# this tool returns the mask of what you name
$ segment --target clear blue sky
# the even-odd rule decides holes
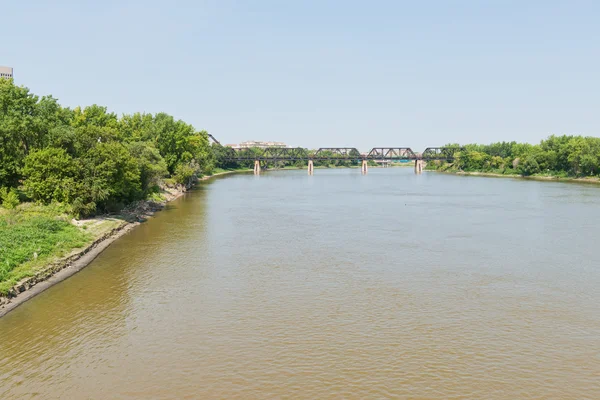
[[[408,146],[416,150],[449,142],[487,142],[505,140],[536,142],[552,133],[600,136],[600,1],[507,0],[333,1],[322,0],[290,1],[147,1],[3,1],[0,11],[0,65],[14,66],[16,81],[39,94],[52,94],[66,106],[101,104],[118,113],[165,111],[215,135],[221,142],[234,143],[246,140],[278,140],[307,147],[354,146],[362,150],[377,146]]]

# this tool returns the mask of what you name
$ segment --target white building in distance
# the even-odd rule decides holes
[[[13,78],[13,69],[12,67],[8,67],[0,66],[0,78],[5,78],[9,79]]]
[[[246,141],[239,144],[228,144],[227,147],[238,148],[264,148],[273,147],[284,148],[289,147],[285,143],[281,142],[265,141]]]

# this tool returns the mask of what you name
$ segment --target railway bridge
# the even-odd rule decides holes
[[[459,152],[465,149],[460,147],[428,147],[421,153],[415,153],[410,147],[374,147],[367,153],[362,153],[353,147],[330,147],[314,150],[298,147],[293,148],[271,147],[264,148],[228,148],[226,159],[230,161],[240,162],[244,161],[249,162],[254,161],[254,174],[260,174],[261,168],[261,163],[284,161],[294,162],[299,161],[306,161],[309,175],[314,173],[314,161],[336,161],[340,160],[360,162],[362,174],[367,173],[368,169],[368,161],[382,162],[415,161],[415,173],[421,173],[425,162],[434,160],[453,161]]]

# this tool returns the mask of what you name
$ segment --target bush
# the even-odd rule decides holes
[[[174,176],[175,181],[179,184],[189,187],[197,177],[198,167],[196,163],[193,160],[192,162],[178,165],[176,168]]]
[[[18,192],[13,188],[9,190],[6,188],[2,188],[0,191],[0,197],[2,200],[2,206],[7,209],[14,209],[20,204]]]
[[[529,176],[539,172],[540,168],[538,163],[535,158],[535,157],[530,155],[526,157],[523,163],[519,164],[518,168],[518,172],[523,176]]]
[[[71,208],[71,212],[75,217],[79,218],[91,216],[95,215],[96,209],[96,203],[92,201],[86,203],[82,198],[78,198],[73,201]]]

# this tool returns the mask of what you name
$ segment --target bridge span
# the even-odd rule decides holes
[[[309,174],[314,173],[314,161],[335,161],[339,160],[361,162],[361,171],[365,174],[368,170],[368,161],[382,162],[405,161],[415,161],[415,172],[420,173],[426,161],[438,160],[443,161],[453,161],[464,148],[458,147],[428,147],[421,153],[417,153],[408,147],[374,147],[367,153],[362,153],[354,147],[331,147],[314,150],[298,147],[232,148],[228,146],[226,160],[236,162],[254,162],[254,174],[260,174],[262,163],[287,161],[291,162],[306,161]]]
[[[227,147],[225,160],[235,162],[254,161],[254,173],[258,175],[261,169],[260,163],[283,161],[306,161],[308,166],[308,174],[314,174],[314,161],[350,161],[361,162],[361,173],[367,173],[369,160],[382,164],[395,161],[415,161],[415,172],[419,173],[423,171],[424,162],[437,160],[444,161],[454,161],[459,153],[466,148],[456,146],[434,147],[428,147],[421,153],[416,153],[409,147],[374,147],[367,153],[361,153],[356,147],[322,147],[316,150],[311,150],[301,147],[274,147],[249,147],[239,148]],[[212,141],[220,146],[222,144],[212,135],[208,135]]]

